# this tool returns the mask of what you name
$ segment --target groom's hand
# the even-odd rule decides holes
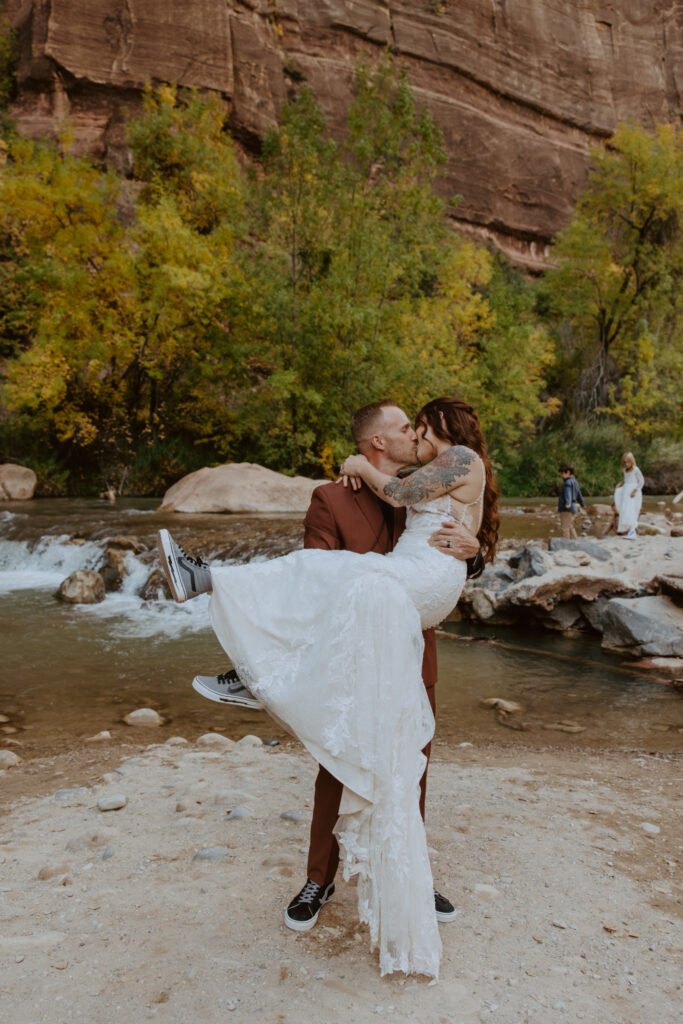
[[[465,561],[475,557],[480,549],[479,541],[464,525],[450,521],[442,522],[441,529],[433,533],[429,539],[429,543],[444,553],[453,555],[457,559]]]

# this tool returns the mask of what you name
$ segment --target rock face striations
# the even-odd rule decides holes
[[[462,196],[455,218],[461,228],[496,243],[514,259],[532,268],[542,266],[549,238],[567,222],[572,204],[585,181],[591,144],[609,136],[621,119],[649,126],[681,116],[683,18],[678,0],[568,0],[269,0],[3,0],[7,16],[20,32],[19,94],[13,111],[23,134],[46,135],[68,114],[80,149],[125,171],[128,167],[124,119],[137,107],[144,82],[169,81],[222,93],[229,105],[233,130],[248,148],[255,148],[295,81],[308,81],[329,118],[332,131],[339,135],[358,58],[376,58],[388,46],[405,65],[419,100],[426,104],[444,131],[449,155],[443,193]]]

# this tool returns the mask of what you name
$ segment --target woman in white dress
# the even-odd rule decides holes
[[[340,844],[345,879],[358,874],[359,917],[369,925],[373,947],[378,944],[381,974],[399,971],[437,976],[441,951],[425,832],[419,809],[419,784],[426,763],[422,751],[433,735],[434,719],[421,678],[422,630],[440,623],[456,604],[466,578],[466,566],[427,543],[446,516],[462,521],[479,537],[485,561],[494,559],[497,538],[497,491],[483,436],[472,407],[456,399],[437,399],[423,408],[417,416],[418,460],[427,464],[402,480],[376,470],[362,454],[349,457],[341,468],[343,486],[369,485],[386,503],[408,507],[406,527],[393,551],[387,555],[307,549],[262,563],[212,569],[185,555],[165,530],[158,535],[161,560],[177,601],[211,589],[210,615],[215,632],[242,679],[272,715],[298,737],[317,761],[345,785],[336,832]]]
[[[614,502],[618,515],[617,534],[630,539],[637,537],[637,525],[642,503],[642,491],[644,480],[641,471],[637,466],[633,453],[627,452],[622,456],[621,463],[623,474],[623,480],[616,487],[614,494]]]

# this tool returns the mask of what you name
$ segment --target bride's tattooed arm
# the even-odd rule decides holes
[[[344,464],[341,470],[342,474],[360,476],[369,487],[383,500],[396,507],[412,505],[422,501],[438,497],[451,491],[460,484],[465,483],[476,460],[475,452],[463,446],[454,446],[442,452],[432,461],[404,478],[393,477],[381,472],[374,467],[362,456],[351,456]]]

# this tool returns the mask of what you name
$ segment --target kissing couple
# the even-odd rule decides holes
[[[391,400],[372,404],[353,414],[352,432],[359,454],[349,456],[340,468],[340,481],[316,488],[306,520],[307,548],[266,562],[214,568],[187,556],[166,530],[159,531],[160,561],[177,602],[211,591],[210,618],[218,639],[234,665],[238,680],[268,712],[302,742],[321,767],[318,783],[329,775],[340,793],[334,828],[346,880],[357,875],[359,918],[369,925],[372,946],[378,946],[381,975],[397,971],[438,977],[441,949],[438,927],[439,906],[433,883],[421,810],[421,787],[434,728],[434,712],[421,674],[431,661],[425,683],[436,681],[434,628],[456,606],[467,575],[466,557],[479,549],[484,562],[493,561],[498,538],[497,489],[481,428],[473,408],[457,398],[439,398],[421,408],[413,428],[405,413]],[[288,925],[304,931],[333,890],[337,850],[330,842],[330,861],[287,908]],[[362,519],[365,538],[356,543],[345,523]],[[417,461],[422,466],[403,478],[396,475],[401,468]],[[311,915],[305,892],[313,886],[317,906]]]

